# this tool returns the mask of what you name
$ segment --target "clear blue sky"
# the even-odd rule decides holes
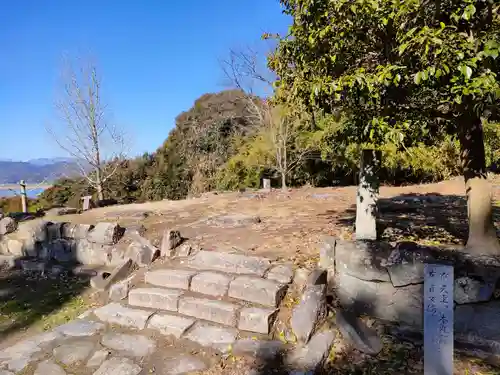
[[[47,135],[45,125],[57,119],[54,104],[63,53],[80,56],[90,50],[97,61],[102,76],[106,102],[111,110],[114,123],[124,127],[133,138],[132,155],[140,154],[145,151],[154,151],[164,140],[174,125],[174,119],[181,112],[190,108],[194,100],[203,93],[220,91],[224,88],[218,59],[225,56],[230,48],[258,44],[262,32],[286,32],[289,21],[281,12],[278,0],[91,0],[79,1],[57,0],[17,0],[0,2],[0,159],[24,160],[41,157],[67,156]]]

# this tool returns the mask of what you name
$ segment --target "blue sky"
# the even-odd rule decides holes
[[[174,119],[181,112],[190,108],[196,98],[207,92],[215,92],[223,89],[223,77],[218,60],[226,56],[229,49],[246,45],[259,46],[262,32],[286,32],[289,21],[281,12],[278,0],[134,0],[95,0],[75,1],[53,0],[18,0],[0,2],[0,130],[1,134],[0,159],[25,160],[42,157],[67,156],[49,137],[44,127],[58,120],[54,106],[63,53],[72,56],[86,56],[90,53],[96,60],[101,74],[105,100],[111,112],[113,122],[125,129],[132,139],[131,154],[136,155],[146,151],[154,151],[164,140],[174,125]]]

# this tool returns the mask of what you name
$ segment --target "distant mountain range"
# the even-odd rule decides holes
[[[38,183],[45,182],[50,183],[60,178],[68,176],[73,176],[79,173],[75,159],[67,158],[41,158],[26,161],[0,160],[0,184],[17,184],[20,180],[24,180],[28,183]]]

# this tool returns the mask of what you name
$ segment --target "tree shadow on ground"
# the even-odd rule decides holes
[[[465,197],[456,195],[442,195],[438,193],[430,193],[426,194],[409,194],[386,198],[380,198],[377,205],[378,209],[377,229],[380,239],[390,242],[403,241],[410,241],[423,242],[430,244],[464,245],[468,235],[467,204]],[[356,205],[354,205],[339,215],[337,212],[330,210],[321,215],[328,217],[335,223],[348,228],[353,228],[355,223]],[[500,234],[500,206],[493,206],[493,217]]]
[[[36,324],[41,324],[42,328],[48,328],[47,325],[58,325],[71,319],[85,307],[85,303],[81,295],[89,285],[90,275],[81,275],[76,276],[66,272],[61,273],[57,275],[38,271],[25,271],[18,269],[10,270],[2,269],[0,273],[0,337],[4,339],[13,334],[23,331]]]

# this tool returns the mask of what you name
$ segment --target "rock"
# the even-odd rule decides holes
[[[47,226],[50,222],[42,220],[32,220],[28,221],[19,223],[17,230],[17,234],[19,234],[19,238],[21,238],[32,244],[36,242],[47,242]]]
[[[219,297],[226,296],[232,277],[227,275],[222,274],[213,272],[201,272],[194,276],[191,280],[190,290],[196,292],[200,293],[214,296]]]
[[[261,221],[260,217],[256,216],[241,214],[234,214],[230,215],[224,215],[213,217],[207,218],[207,224],[213,226],[231,228],[243,227],[251,225],[260,223]]]
[[[16,257],[12,255],[0,255],[0,269],[5,269],[9,270],[15,268],[17,265]]]
[[[278,283],[274,281],[245,276],[239,276],[230,283],[228,294],[229,297],[251,302],[258,303],[262,305],[273,307],[278,307],[286,293],[287,285]]]
[[[322,269],[314,269],[308,276],[306,280],[306,284],[307,286],[318,285],[325,285],[328,283],[327,272],[326,270]]]
[[[191,255],[193,251],[193,247],[190,244],[186,243],[182,243],[184,244],[180,245],[175,253],[175,257],[187,257]]]
[[[17,227],[17,223],[13,218],[7,217],[3,217],[5,218],[0,219],[0,235],[5,235],[12,232],[16,231]]]
[[[320,248],[320,254],[319,267],[326,270],[335,269],[335,251],[336,241],[335,237],[325,236],[323,240],[322,244]]]
[[[125,236],[132,237],[133,239],[136,234],[142,237],[145,237],[147,230],[145,226],[141,224],[133,224],[126,227]]]
[[[64,226],[68,223],[60,222],[47,222],[46,228],[47,234],[47,241],[50,242],[57,240],[62,238],[62,233]]]
[[[90,356],[95,347],[94,343],[89,341],[79,340],[80,341],[67,342],[57,347],[53,350],[53,354],[56,360],[68,366],[85,360]]]
[[[495,288],[494,284],[487,283],[478,277],[464,276],[455,279],[454,284],[454,301],[458,304],[474,303],[479,302],[484,302],[488,301],[492,298]]]
[[[2,246],[5,250],[4,251],[17,257],[21,257],[26,255],[37,256],[36,252],[32,252],[31,254],[27,254],[28,252],[27,246],[25,246],[25,243],[21,240],[13,238],[4,238],[2,241]]]
[[[136,241],[133,241],[127,248],[124,257],[129,258],[140,267],[149,266],[153,260],[157,250],[153,247],[147,246]]]
[[[15,375],[14,373],[9,371],[0,369],[0,375]]]
[[[384,281],[389,282],[390,278],[387,269],[382,264],[386,262],[391,250],[390,245],[382,242],[365,240],[361,241],[347,241],[336,239],[335,246],[336,273],[342,272],[363,280],[374,281]]]
[[[237,323],[237,312],[240,306],[227,302],[226,302],[201,298],[187,297],[182,297],[179,301],[178,308],[178,312],[188,316],[192,316],[197,318],[230,326],[235,327]]]
[[[55,331],[64,335],[73,337],[77,337],[92,336],[105,328],[103,324],[98,322],[89,321],[83,320],[76,320],[67,323],[56,328]]]
[[[276,316],[277,310],[275,309],[267,309],[251,307],[241,309],[240,313],[240,317],[238,325],[238,329],[248,331],[266,334],[269,334],[272,325]]]
[[[202,322],[196,322],[183,338],[195,342],[202,346],[211,347],[224,353],[226,353],[230,350],[236,339],[238,332],[235,328],[226,328],[217,326]]]
[[[294,368],[300,368],[300,369],[316,371],[324,362],[327,358],[336,336],[333,331],[326,331],[315,334],[305,346],[296,346],[286,359],[286,363]]]
[[[353,309],[357,314],[365,314],[382,319],[403,323],[415,327],[422,327],[423,317],[422,311],[423,301],[423,284],[405,286],[396,288],[389,282],[373,282],[362,280],[344,273],[338,273],[335,280],[336,284],[336,291],[341,305],[347,310]]]
[[[65,215],[77,214],[78,213],[78,209],[70,207],[56,207],[46,211],[46,215],[62,216]]]
[[[352,314],[339,310],[336,311],[335,319],[337,327],[344,338],[350,342],[356,349],[366,354],[375,355],[382,351],[383,345],[376,331],[370,328],[362,321]]]
[[[91,279],[91,286],[96,289],[103,291],[108,290],[111,285],[119,281],[128,276],[131,271],[133,263],[131,259],[128,259],[117,266],[116,266],[110,274],[101,273]]]
[[[266,258],[236,254],[215,252],[211,251],[201,250],[187,261],[189,267],[197,269],[218,271],[237,274],[250,274],[262,277],[270,266],[270,260]]]
[[[182,289],[188,290],[190,286],[192,277],[198,272],[192,270],[170,269],[162,269],[160,270],[150,271],[145,274],[145,282],[153,285],[167,288]]]
[[[300,288],[304,287],[306,284],[309,276],[311,272],[309,269],[303,268],[297,268],[294,274],[293,283],[299,287]]]
[[[284,350],[284,344],[279,341],[271,341],[257,340],[245,338],[237,340],[233,347],[233,354],[239,356],[251,356],[260,359],[271,359],[277,357],[280,351]]]
[[[130,291],[128,301],[129,305],[170,311],[177,311],[178,301],[183,292],[178,290],[159,288],[138,288]]]
[[[140,329],[144,329],[149,318],[154,312],[125,307],[117,303],[111,303],[100,308],[94,309],[94,314],[101,320],[111,324],[118,324],[124,326]]]
[[[165,256],[169,257],[173,255],[172,250],[179,246],[182,241],[182,238],[180,232],[176,230],[168,230],[164,231],[162,240],[161,245],[161,256]]]
[[[387,260],[386,267],[390,276],[390,279],[394,286],[398,287],[413,284],[423,283],[424,279],[424,264],[428,262],[432,263],[434,259],[431,253],[426,249],[417,245],[419,244],[404,242],[406,243],[399,243],[394,251],[393,250]]]
[[[35,370],[34,375],[66,375],[66,372],[58,365],[51,360],[46,360],[40,363],[39,363]]]
[[[326,314],[326,286],[324,285],[307,286],[303,293],[299,304],[293,309],[291,320],[291,327],[298,340],[307,343],[314,331],[325,316]]]
[[[75,242],[74,249],[75,253],[75,257],[78,262],[85,265],[107,265],[110,260],[113,248],[113,246],[103,244],[93,243],[86,239],[80,239]]]
[[[110,223],[102,222],[97,224],[96,224],[94,228],[88,232],[87,238],[90,242],[107,245],[114,245],[120,240],[126,230],[117,223]]]
[[[22,270],[26,272],[39,272],[44,273],[46,264],[44,262],[33,260],[21,260],[20,263]]]
[[[93,375],[137,375],[143,370],[131,360],[126,358],[113,357],[103,363]]]
[[[75,246],[69,241],[65,239],[59,239],[52,241],[51,245],[46,245],[50,250],[49,256],[45,259],[51,259],[55,260],[59,262],[69,262],[75,260]]]
[[[293,271],[291,267],[286,265],[279,265],[270,269],[266,276],[267,279],[276,281],[283,284],[287,284],[291,282],[293,277]]]
[[[122,353],[122,354],[127,356],[142,357],[148,356],[154,352],[156,348],[155,342],[151,339],[141,335],[124,334],[114,333],[105,333],[101,340],[102,345],[111,349]]]
[[[112,353],[108,350],[98,350],[91,356],[86,365],[88,367],[97,367],[101,365],[109,356]]]
[[[202,371],[208,368],[206,364],[200,359],[191,355],[183,354],[177,357],[167,360],[164,364],[164,368],[167,370],[163,373],[166,375],[176,375],[187,374],[193,372]]]
[[[171,335],[176,338],[179,338],[194,324],[195,320],[190,318],[183,317],[167,314],[155,314],[150,320],[148,324],[148,328],[153,329],[158,331],[164,335]]]
[[[131,286],[132,278],[132,277],[129,278],[112,285],[109,289],[109,300],[111,301],[118,302],[128,297],[128,294]]]
[[[92,225],[85,224],[81,224],[65,223],[67,224],[63,226],[62,231],[62,236],[63,238],[79,240],[77,239],[85,239],[87,236],[90,230],[91,230],[95,227]]]

